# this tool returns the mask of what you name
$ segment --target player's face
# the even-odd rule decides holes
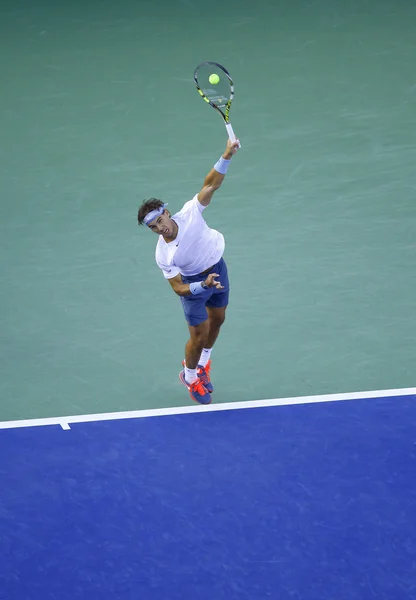
[[[175,232],[175,223],[170,217],[169,213],[165,210],[162,214],[151,222],[149,226],[151,230],[159,235],[163,235],[165,238],[169,238],[173,236]]]

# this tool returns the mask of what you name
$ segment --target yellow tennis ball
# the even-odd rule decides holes
[[[216,74],[211,74],[209,77],[209,82],[214,85],[219,83],[220,79],[220,77]]]

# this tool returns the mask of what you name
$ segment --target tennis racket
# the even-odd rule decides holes
[[[231,77],[228,71],[221,64],[214,62],[205,62],[198,65],[194,72],[194,80],[198,91],[202,98],[220,113],[224,121],[229,138],[233,143],[237,141],[236,137],[229,119],[230,110],[234,95],[234,85]]]

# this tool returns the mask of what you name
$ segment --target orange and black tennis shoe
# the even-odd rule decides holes
[[[194,383],[190,384],[186,381],[185,377],[185,373],[184,368],[179,374],[179,378],[182,383],[187,387],[189,392],[192,399],[198,403],[206,405],[211,403],[212,399],[210,394],[203,384],[199,377]]]
[[[197,374],[207,391],[211,394],[214,390],[213,386],[210,379],[211,361],[210,359],[206,366],[198,365],[197,368]],[[182,366],[185,368],[185,358],[182,362]]]
[[[197,372],[198,376],[209,393],[213,393],[214,389],[210,379],[211,364],[211,360],[209,360],[206,365],[205,367],[201,365],[198,365],[197,370]]]

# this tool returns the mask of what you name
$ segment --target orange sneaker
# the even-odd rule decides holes
[[[213,393],[214,389],[210,379],[211,361],[212,360],[209,360],[204,368],[202,365],[198,365],[197,372],[198,376],[209,393]]]
[[[213,393],[214,389],[210,379],[211,361],[210,359],[206,366],[198,365],[197,368],[197,374],[206,389],[209,393]],[[183,367],[185,368],[185,358],[182,362]]]
[[[185,377],[185,373],[184,368],[179,374],[179,378],[182,383],[188,388],[191,398],[198,403],[206,405],[211,403],[212,401],[210,394],[204,386],[200,378],[198,378],[194,383],[190,384],[186,381]]]

